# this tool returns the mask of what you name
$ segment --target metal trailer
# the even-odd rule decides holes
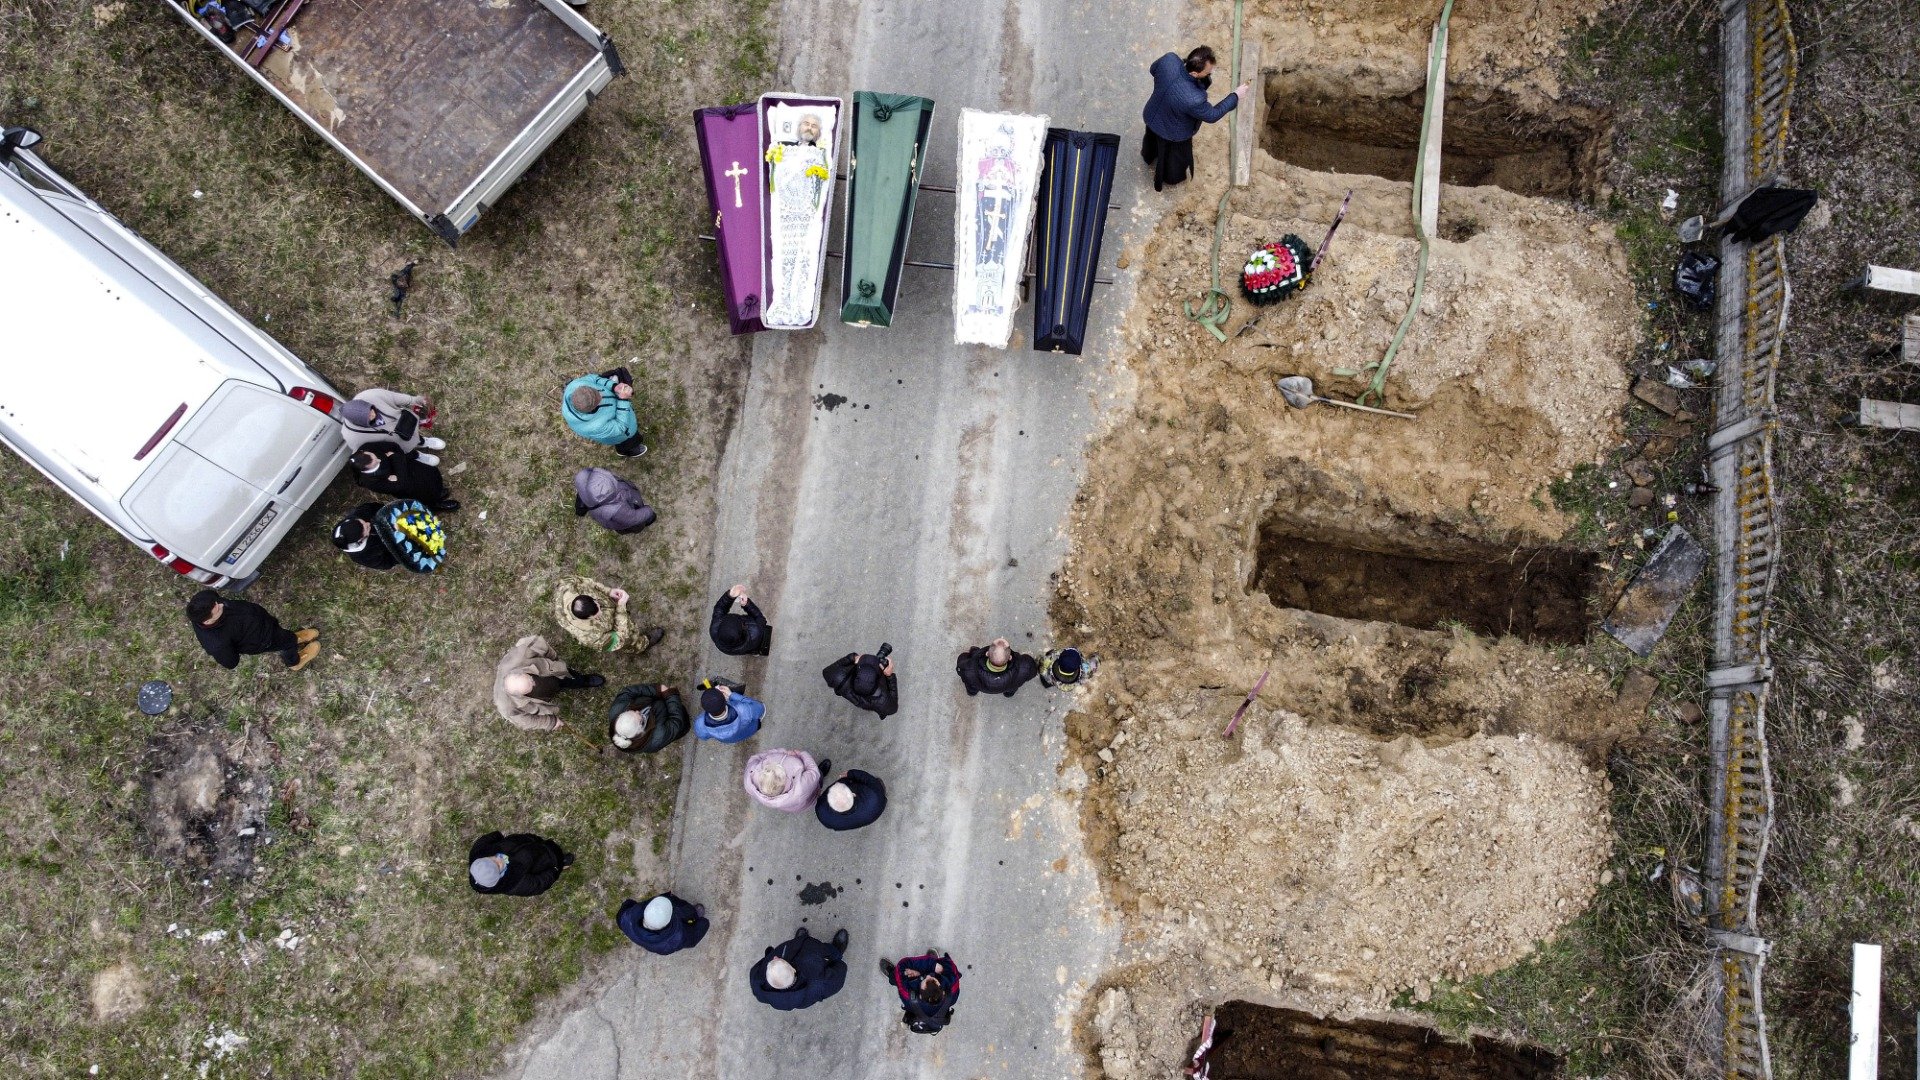
[[[288,35],[291,49],[255,44],[255,30],[243,27],[230,47],[193,13],[205,0],[165,0],[192,28],[429,228],[453,246],[624,68],[612,41],[562,0],[420,0],[405,4],[334,0],[284,0],[300,4]]]

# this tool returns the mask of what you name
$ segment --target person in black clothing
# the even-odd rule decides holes
[[[778,1010],[787,1011],[807,1008],[834,995],[843,988],[847,973],[843,958],[849,935],[845,929],[837,931],[830,944],[813,939],[806,927],[800,927],[790,940],[765,950],[765,955],[750,969],[750,985],[754,998]]]
[[[617,920],[619,927],[635,944],[652,953],[664,955],[695,947],[707,933],[710,923],[704,916],[704,907],[690,903],[667,891],[652,898],[644,904],[628,898],[619,910]]]
[[[235,669],[242,655],[276,652],[291,671],[303,668],[319,653],[318,630],[309,628],[290,633],[262,606],[243,600],[223,597],[213,589],[203,589],[189,599],[186,612],[200,645],[221,667]]]
[[[898,688],[893,664],[889,656],[892,647],[884,643],[877,655],[851,653],[827,666],[823,671],[823,678],[836,694],[863,709],[871,711],[884,718],[898,711]]]
[[[772,627],[748,594],[746,584],[736,584],[715,603],[710,623],[709,634],[716,647],[724,654],[734,656],[769,655]],[[744,614],[732,613],[736,601],[744,606]]]
[[[817,798],[815,804],[816,818],[828,828],[837,831],[848,831],[869,825],[880,817],[886,806],[886,788],[879,778],[860,770],[849,770],[838,780],[826,786]]]
[[[678,689],[667,685],[636,684],[625,687],[617,693],[608,710],[609,737],[615,747],[623,752],[649,754],[656,753],[683,737],[691,730],[691,721]]]
[[[337,523],[332,534],[332,543],[356,564],[375,571],[391,570],[398,563],[373,532],[373,519],[381,508],[380,504],[368,502],[358,505]]]
[[[984,692],[1013,697],[1021,686],[1039,674],[1039,663],[1033,656],[1013,651],[1006,638],[996,638],[989,646],[972,648],[958,657],[956,670],[970,697]]]
[[[880,970],[895,988],[903,1007],[903,1020],[915,1033],[936,1034],[950,1022],[959,997],[961,977],[956,964],[949,955],[930,950],[924,955],[900,959],[897,965],[884,959],[880,960]]]
[[[370,443],[352,454],[348,461],[356,483],[364,489],[391,497],[417,499],[439,513],[457,511],[461,504],[451,497],[438,467],[422,463],[415,452],[403,451],[395,442]]]
[[[540,894],[552,886],[565,868],[573,864],[574,857],[552,841],[532,833],[504,835],[497,831],[482,836],[473,843],[469,853],[469,877],[471,887],[479,893],[516,896],[532,896]]]

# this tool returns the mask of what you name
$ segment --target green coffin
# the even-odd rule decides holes
[[[892,323],[935,103],[929,98],[858,91],[853,95],[851,136],[852,158],[847,170],[849,179],[843,243],[841,320],[847,324],[887,327]]]

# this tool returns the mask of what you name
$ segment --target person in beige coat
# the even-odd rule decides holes
[[[518,640],[497,665],[493,693],[494,702],[501,715],[520,729],[535,731],[553,731],[562,727],[557,702],[558,695],[562,690],[602,687],[606,680],[599,674],[574,674],[540,635],[529,635]]]
[[[555,594],[555,616],[561,626],[583,645],[599,651],[612,652],[623,649],[642,654],[663,638],[665,631],[663,627],[651,627],[637,633],[633,629],[627,609],[629,594],[618,588],[612,588],[588,577],[573,577],[562,582]]]

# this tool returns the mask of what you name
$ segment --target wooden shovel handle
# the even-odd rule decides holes
[[[1317,401],[1327,404],[1355,410],[1413,420],[1417,419],[1417,415],[1392,411],[1346,402],[1324,397],[1315,397]]]

